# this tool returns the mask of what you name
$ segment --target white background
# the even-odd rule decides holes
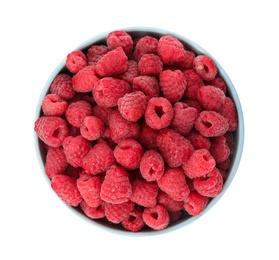
[[[1,167],[0,194],[1,201],[0,236],[0,259],[92,259],[101,257],[105,259],[166,259],[170,258],[201,259],[279,259],[278,244],[279,220],[278,207],[279,203],[278,134],[278,78],[279,74],[278,7],[275,0],[255,1],[150,1],[101,1],[44,1],[0,1],[0,83],[1,87],[0,106]],[[142,237],[125,237],[104,231],[80,219],[59,201],[48,185],[39,167],[34,150],[33,128],[36,105],[41,91],[48,77],[61,60],[71,51],[86,40],[102,32],[130,26],[149,26],[167,29],[183,35],[199,44],[218,60],[233,81],[241,101],[245,120],[245,144],[242,159],[237,173],[227,192],[212,209],[194,223],[174,232],[160,236]]]

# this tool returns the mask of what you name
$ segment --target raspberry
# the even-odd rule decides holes
[[[122,47],[124,51],[128,57],[131,56],[133,48],[133,40],[131,36],[126,32],[121,30],[117,30],[119,31],[114,31],[109,33],[106,40],[107,45],[109,49],[109,50],[113,50],[117,48],[118,47]]]
[[[133,82],[134,78],[138,77],[140,74],[138,68],[138,64],[137,62],[133,60],[129,60],[128,63],[128,68],[124,73],[117,75],[117,78],[124,80],[129,83],[131,84]]]
[[[165,229],[168,225],[170,220],[169,215],[167,211],[164,207],[164,206],[157,204],[156,206],[147,208],[144,208],[143,215],[142,213],[143,221],[144,221],[146,225],[155,230],[160,230]]]
[[[229,169],[231,165],[231,163],[230,158],[227,158],[227,159],[219,163],[218,162],[216,166],[220,172],[222,170],[225,171],[229,170]]]
[[[195,127],[203,136],[208,137],[220,136],[224,134],[225,134],[229,127],[229,125],[227,119],[225,118],[217,112],[213,111],[202,111],[198,116],[195,123]]]
[[[196,109],[192,107],[187,107],[189,106],[185,103],[181,102],[177,102],[176,104],[175,102],[173,109],[174,113],[173,118],[171,124],[174,130],[175,130],[180,134],[184,136],[188,134],[191,130],[194,125],[198,113]]]
[[[101,58],[108,52],[108,47],[104,45],[92,45],[88,50],[86,54],[88,62],[88,65],[96,65]]]
[[[91,207],[83,200],[80,204],[80,206],[82,210],[85,214],[88,217],[92,219],[99,219],[105,217],[105,208],[104,204],[99,205],[101,206],[95,207]]]
[[[110,130],[111,134],[111,138],[113,142],[118,143],[122,140],[124,139],[131,138],[137,139],[139,136],[140,132],[140,128],[138,122],[131,122],[122,117],[119,111],[118,110],[114,110],[111,114],[109,122]]]
[[[142,211],[139,209],[135,208],[134,210],[130,212],[129,216],[122,221],[122,226],[127,230],[134,232],[140,231],[144,226],[144,222],[142,216]]]
[[[229,156],[230,154],[230,149],[226,142],[226,138],[223,136],[217,136],[219,137],[215,137],[211,138],[211,143],[210,152],[214,158],[217,164],[218,163],[225,161]]]
[[[79,167],[80,168],[76,168],[69,164],[68,165],[68,166],[63,173],[65,175],[70,176],[68,177],[73,177],[74,179],[78,179],[83,172],[83,169]]]
[[[134,204],[132,201],[128,200],[128,201],[121,203],[117,204],[109,203],[105,203],[105,215],[110,222],[117,224],[128,218],[131,213],[134,209]]]
[[[53,147],[48,150],[46,157],[45,168],[45,172],[50,179],[52,179],[55,175],[62,174],[67,167],[68,166],[68,162],[66,159],[66,157],[63,148],[59,147]]]
[[[83,52],[79,50],[77,50],[68,54],[66,58],[66,66],[69,70],[70,72],[75,73],[76,73],[80,70],[87,65],[87,59]]]
[[[213,86],[214,86],[220,89],[221,89],[225,94],[227,90],[227,86],[224,80],[220,77],[215,77],[213,80],[207,81],[207,84]]]
[[[216,164],[215,160],[208,150],[204,149],[199,149],[194,151],[188,160],[182,167],[185,174],[185,175],[191,179],[198,177],[201,177],[212,171]]]
[[[94,84],[96,84],[97,83],[99,79],[98,78],[95,74],[95,66],[86,66],[75,74],[72,79],[72,81],[73,89],[77,92],[88,92],[92,91]]]
[[[190,215],[195,216],[200,214],[206,207],[209,201],[209,198],[201,195],[197,192],[195,191],[191,191],[184,203],[184,208],[187,212]]]
[[[47,94],[42,101],[42,108],[44,115],[49,116],[60,116],[64,114],[68,106],[68,103],[62,98],[59,95],[55,94]]]
[[[69,75],[65,74],[61,73],[63,74],[58,74],[54,79],[50,86],[50,91],[52,94],[56,94],[60,96],[62,98],[66,100],[67,100],[73,97],[75,93],[75,92],[72,85],[72,77]]]
[[[159,78],[159,83],[161,87],[161,89],[165,97],[172,103],[174,103],[180,100],[183,96],[186,89],[187,84],[183,73],[179,70],[171,71],[173,70],[165,70],[160,73]]]
[[[193,69],[189,69],[183,72],[186,80],[187,86],[187,87],[184,93],[184,97],[187,98],[196,100],[197,98],[197,94],[199,90],[203,85],[203,80],[201,76],[194,70]]]
[[[96,117],[103,121],[105,125],[107,125],[109,121],[109,118],[113,110],[111,109],[113,108],[108,108],[102,107],[98,105],[97,105],[92,108],[92,114]]]
[[[184,99],[183,102],[185,103],[190,107],[194,107],[197,111],[199,113],[204,110],[200,104],[198,100],[190,99]]]
[[[111,77],[106,77],[101,79],[94,85],[93,92],[92,90],[93,97],[97,104],[102,107],[113,107],[117,105],[118,99],[131,91],[131,86],[126,81],[118,79]]]
[[[170,222],[169,222],[170,224],[178,221],[182,215],[182,210],[178,210],[180,211],[168,211],[169,216],[170,218]]]
[[[202,86],[199,90],[197,94],[197,98],[200,103],[204,109],[209,110],[218,111],[223,105],[226,97],[223,91],[220,89],[213,86],[208,85],[206,86]]]
[[[195,57],[195,53],[193,51],[185,50],[184,49],[184,54],[185,58],[184,60],[176,64],[177,68],[178,68],[182,71],[184,71],[192,68],[193,66],[193,62]]]
[[[73,178],[65,175],[56,175],[52,178],[51,182],[51,186],[52,188],[55,192],[61,199],[63,201],[68,205],[75,207],[79,205],[79,204],[82,200],[82,198],[76,184],[76,179]]]
[[[163,64],[159,56],[158,56],[154,54],[144,54],[141,58],[138,63],[138,68],[141,75],[146,76],[157,76],[162,72],[163,68]]]
[[[157,144],[160,151],[163,157],[168,165],[173,168],[178,167],[186,162],[189,156],[192,154],[194,150],[189,140],[188,140],[175,131],[171,129],[164,129],[162,130],[161,130],[157,137]]]
[[[105,171],[111,166],[115,163],[115,159],[113,155],[113,151],[105,141],[104,141],[94,145],[91,149],[83,159],[83,167],[86,173],[90,174],[95,175],[104,171]]]
[[[147,97],[147,101],[148,100],[153,97],[159,97],[160,92],[159,88],[159,83],[157,79],[157,78],[150,76],[139,76],[135,78],[134,79],[132,83],[133,85],[133,91],[141,90]]]
[[[94,176],[86,174],[82,174],[77,180],[77,187],[82,197],[88,206],[96,208],[102,204],[102,201],[100,197],[101,184],[102,184],[101,180],[99,176]]]
[[[143,122],[141,126],[141,130],[139,138],[140,143],[146,148],[149,149],[155,149],[157,148],[157,144],[156,139],[159,132],[159,130],[154,129],[149,126],[144,122]]]
[[[145,36],[141,38],[140,38],[136,44],[135,47],[133,55],[135,60],[139,61],[142,56],[149,53],[157,54],[158,41],[159,40],[151,36]]]
[[[107,77],[116,75],[125,72],[128,68],[128,58],[125,53],[121,47],[117,47],[116,49],[110,51],[103,56],[98,62],[96,66],[96,71],[98,76],[103,77]]]
[[[105,201],[105,202],[117,204],[123,203],[129,201],[129,197],[130,197],[132,193],[132,189],[131,184],[129,180],[129,176],[128,172],[123,169],[123,168],[119,166],[113,165],[108,169],[106,173],[105,178],[101,186],[101,191],[100,193],[101,199]]]
[[[34,129],[39,138],[47,145],[51,147],[57,147],[61,146],[64,140],[69,134],[69,128],[66,121],[63,119],[59,117],[51,116],[42,116],[36,120],[34,125]]]
[[[162,178],[157,181],[159,186],[161,190],[168,194],[171,198],[177,201],[182,201],[188,196],[190,191],[188,185],[187,185],[185,176],[181,168],[174,168],[166,170]]]
[[[193,130],[187,135],[187,139],[191,142],[192,145],[195,150],[200,149],[204,149],[202,148],[209,150],[211,145],[211,142],[209,138],[202,135],[197,131],[195,129],[191,129]]]
[[[215,168],[204,177],[196,178],[193,181],[193,185],[197,192],[202,195],[204,196],[211,197],[215,197],[219,194],[221,193],[223,186],[223,178],[221,174],[217,168]]]
[[[138,179],[131,181],[132,189],[132,193],[130,197],[130,200],[139,205],[145,207],[153,207],[157,204],[158,186],[156,182],[148,182],[145,180]]]
[[[116,161],[126,169],[130,170],[138,168],[140,164],[141,159],[143,155],[143,151],[142,147],[139,142],[133,139],[124,139],[119,142],[115,148],[113,152]]]
[[[204,80],[209,81],[214,79],[218,71],[217,70],[215,63],[211,57],[204,55],[199,55],[197,56],[196,56],[193,62],[193,67],[194,69]]]
[[[136,122],[137,121],[141,118],[145,111],[146,105],[146,98],[145,94],[141,91],[137,91],[129,93],[126,94],[118,100],[118,108],[122,116],[127,120],[132,122]]]
[[[161,129],[166,127],[169,126],[173,117],[173,111],[172,106],[168,99],[167,99],[163,97],[153,97],[147,102],[147,106],[145,112],[145,116],[146,124],[155,129]]]
[[[68,163],[74,167],[82,167],[83,163],[83,157],[88,153],[91,148],[91,142],[80,135],[79,135],[75,137],[70,136],[66,137],[63,143],[63,146],[64,150]]]
[[[91,141],[96,140],[101,137],[104,132],[105,128],[103,121],[98,118],[94,116],[89,116],[85,117],[82,124],[80,128],[80,132],[83,137]]]
[[[164,206],[169,212],[175,212],[183,209],[184,202],[182,201],[177,201],[172,198],[166,193],[165,192],[160,190],[158,196],[157,195],[158,204],[160,204]]]
[[[81,127],[82,124],[85,118],[86,117],[92,115],[92,110],[91,106],[88,102],[81,100],[79,101],[77,101],[70,104],[67,109],[65,114],[68,122],[72,125],[76,127]]]
[[[237,113],[234,102],[233,102],[231,98],[227,97],[226,97],[222,108],[221,108],[219,112],[223,117],[227,119],[229,125],[228,130],[229,131],[234,131],[237,129],[238,123],[238,118]]]
[[[140,171],[143,178],[149,182],[152,181],[157,181],[162,178],[162,177],[164,173],[164,162],[163,158],[160,153],[155,150],[149,150],[144,153],[144,154],[141,160],[140,165]]]
[[[178,39],[172,36],[166,35],[168,36],[163,36],[159,39],[158,46],[158,54],[162,60],[164,64],[169,65],[174,65],[183,61],[186,59],[184,46],[182,44]]]

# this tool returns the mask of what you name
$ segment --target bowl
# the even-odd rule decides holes
[[[129,33],[132,37],[134,39],[148,35],[158,38],[165,35],[170,35],[175,37],[182,42],[186,49],[193,51],[196,55],[203,54],[211,57],[214,61],[218,70],[218,74],[225,82],[227,86],[227,94],[234,102],[236,108],[238,119],[238,127],[233,133],[234,145],[231,152],[231,164],[227,174],[227,178],[223,186],[221,193],[214,198],[211,199],[206,207],[199,215],[193,216],[183,213],[180,219],[166,228],[158,231],[147,229],[143,229],[137,232],[131,232],[126,230],[120,225],[112,225],[100,219],[96,220],[89,219],[82,211],[79,207],[72,207],[65,204],[71,212],[77,215],[84,220],[97,227],[107,231],[119,234],[140,236],[164,234],[187,226],[206,214],[221,198],[225,193],[231,184],[234,178],[241,160],[244,142],[244,122],[241,104],[236,90],[232,82],[227,74],[220,64],[203,48],[196,43],[182,35],[164,29],[147,27],[134,27],[132,28],[124,28],[120,29]],[[49,87],[57,74],[67,71],[66,65],[66,56],[54,70],[47,80],[43,88],[38,101],[35,114],[35,121],[42,115],[42,108],[41,104],[44,97],[50,92]],[[39,165],[48,185],[50,186],[50,180],[45,173],[45,163],[46,149],[44,144],[38,137],[36,133],[34,134],[35,151]],[[105,32],[87,40],[75,49],[84,51],[88,50],[91,45],[96,44],[104,44],[107,36],[109,32]]]

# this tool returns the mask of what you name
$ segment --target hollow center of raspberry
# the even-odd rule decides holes
[[[205,121],[201,123],[203,123],[203,125],[207,128],[209,128],[213,125],[209,122]]]
[[[156,221],[158,218],[158,214],[159,213],[155,212],[151,214],[152,218],[154,218]]]
[[[130,215],[128,221],[131,222],[135,221],[136,219],[136,217],[132,215]]]
[[[205,65],[204,66],[204,70],[207,74],[209,72],[209,68]]]
[[[162,106],[155,106],[155,112],[160,119],[164,113]]]
[[[55,138],[58,138],[60,134],[60,129],[58,128],[56,129],[54,130],[56,131],[54,131],[52,136]]]

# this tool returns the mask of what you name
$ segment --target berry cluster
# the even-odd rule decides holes
[[[90,219],[102,219],[111,223],[120,224],[129,231],[136,232],[143,229],[160,230],[186,216],[198,215],[205,209],[209,201],[221,192],[229,169],[233,140],[232,132],[236,130],[238,125],[237,113],[233,100],[228,96],[226,83],[218,74],[217,66],[210,57],[196,54],[188,49],[175,37],[167,35],[156,38],[152,36],[144,36],[139,39],[133,39],[126,31],[113,31],[106,37],[106,43],[91,46],[85,50],[74,51],[68,54],[66,61],[66,69],[55,77],[42,103],[42,115],[35,121],[34,129],[45,148],[45,171],[51,182],[51,187],[64,202],[73,207],[79,207]]]

